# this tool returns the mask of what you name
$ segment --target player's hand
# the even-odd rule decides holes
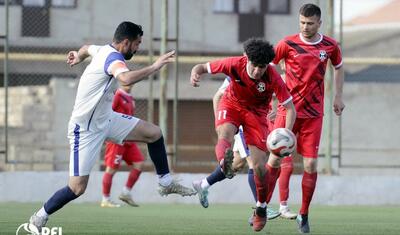
[[[192,73],[190,78],[190,82],[193,87],[199,87],[200,85],[199,86],[200,79],[200,75],[196,73]]]
[[[78,52],[76,51],[70,51],[69,53],[68,51],[67,58],[67,65],[68,63],[71,67],[81,62],[79,57],[78,56]]]
[[[175,61],[175,50],[174,50],[160,56],[154,63],[153,66],[155,66],[155,69],[158,70],[162,68],[163,66],[167,64]]]
[[[335,111],[336,115],[340,116],[341,115],[343,110],[344,110],[345,106],[343,102],[341,97],[337,96],[336,95],[334,101],[333,105],[334,113]]]

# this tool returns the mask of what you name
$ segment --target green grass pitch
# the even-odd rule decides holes
[[[215,235],[222,234],[255,234],[247,224],[247,220],[251,212],[250,205],[236,204],[211,204],[209,208],[205,209],[198,205],[170,204],[143,204],[137,208],[125,206],[118,208],[100,208],[98,204],[76,204],[72,203],[53,215],[48,222],[47,227],[62,227],[63,235],[106,234],[143,234],[147,235],[156,234],[186,235],[191,234],[211,234]],[[370,235],[400,235],[400,207],[384,206],[313,206],[310,216],[311,234]],[[20,224],[25,223],[33,212],[41,206],[37,203],[0,203],[0,235],[15,234],[17,228]],[[268,222],[265,228],[257,234],[283,234],[287,235],[298,234],[295,220],[287,220],[279,218]]]

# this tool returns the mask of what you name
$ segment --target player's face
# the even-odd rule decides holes
[[[125,53],[123,53],[125,61],[126,60],[130,60],[137,51],[138,50],[140,45],[142,41],[142,37],[140,35],[138,38],[133,41],[128,41],[126,48],[127,48]]]
[[[299,19],[300,27],[300,31],[303,37],[306,39],[312,40],[317,34],[321,24],[321,22],[320,18],[315,15],[310,17],[306,17],[302,15],[300,15]]]
[[[256,79],[261,79],[262,76],[265,72],[267,68],[267,65],[258,65],[253,63],[249,61],[247,64],[247,71],[251,78]]]

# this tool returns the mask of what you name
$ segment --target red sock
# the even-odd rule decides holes
[[[103,190],[103,195],[107,197],[111,196],[110,195],[110,190],[111,190],[113,174],[112,174],[105,172],[103,176],[103,182],[102,180]]]
[[[279,186],[280,198],[280,202],[287,202],[289,197],[289,184],[290,178],[292,174],[293,170],[293,158],[291,157],[286,157],[282,159],[281,164],[281,169],[279,177]]]
[[[268,180],[268,176],[267,172],[264,176],[259,177],[257,174],[257,170],[254,170],[254,179],[256,187],[257,197],[257,202],[258,200],[261,204],[262,203],[266,202],[266,200],[268,189],[268,183],[267,185]]]
[[[311,202],[313,194],[315,190],[317,178],[317,172],[311,173],[311,174],[304,171],[302,181],[302,205],[300,210],[300,214],[304,215],[309,213],[308,212],[309,206]]]
[[[127,181],[125,185],[128,189],[131,189],[133,186],[137,181],[141,173],[141,170],[135,169],[134,167],[134,169],[130,171]]]
[[[223,158],[224,160],[224,157],[226,149],[231,148],[231,143],[224,139],[218,139],[217,145],[215,147],[215,151],[218,162],[219,164]]]
[[[266,201],[268,205],[270,201],[271,200],[276,183],[277,179],[279,175],[280,170],[279,166],[278,168],[274,168],[267,164],[266,163],[266,167],[268,171],[268,182],[267,180],[268,186],[268,191]]]

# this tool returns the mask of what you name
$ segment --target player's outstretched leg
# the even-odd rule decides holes
[[[216,183],[226,179],[226,177],[222,170],[220,166],[218,165],[212,173],[207,177],[201,180],[193,181],[193,187],[197,192],[199,199],[201,205],[205,208],[209,207],[208,198],[208,191],[209,187]]]
[[[153,162],[156,169],[157,174],[159,178],[159,187],[158,191],[161,196],[166,196],[169,194],[178,194],[182,196],[191,196],[196,194],[196,191],[194,189],[186,187],[182,185],[176,180],[172,179],[172,177],[169,172],[169,168],[168,164],[166,150],[165,151],[164,139],[162,135],[159,139],[154,142],[147,144],[150,157]]]
[[[202,180],[196,180],[198,181],[193,181],[192,186],[193,184],[193,187],[196,191],[199,198],[199,201],[201,205],[205,208],[208,208],[209,204],[208,199],[208,188],[205,187],[204,189],[202,186]]]

